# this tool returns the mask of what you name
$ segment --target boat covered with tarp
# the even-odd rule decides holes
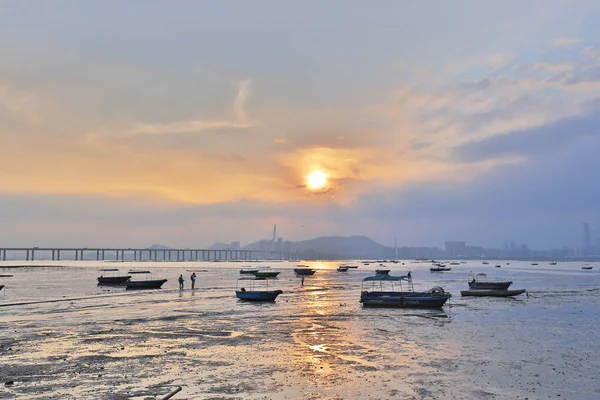
[[[388,307],[411,308],[441,308],[451,298],[451,294],[446,292],[440,287],[435,287],[426,292],[415,292],[410,271],[408,275],[400,276],[394,276],[387,274],[382,274],[366,277],[361,284],[361,294],[360,301],[364,306],[371,307]]]
[[[122,285],[129,281],[132,275],[118,275],[119,269],[115,268],[104,268],[98,270],[99,277],[97,277],[98,285]]]
[[[514,282],[510,281],[488,280],[486,273],[479,273],[477,274],[469,273],[468,278],[468,284],[470,289],[486,289],[503,290],[507,290],[509,286]]]
[[[265,302],[274,302],[278,296],[283,293],[282,290],[269,290],[269,286],[268,279],[263,277],[244,277],[238,279],[235,292],[238,299],[246,301]],[[263,286],[257,288],[257,285]]]

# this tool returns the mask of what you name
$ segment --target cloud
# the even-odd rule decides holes
[[[232,106],[233,118],[228,120],[192,120],[162,123],[155,123],[151,124],[141,123],[135,125],[125,130],[124,135],[128,137],[142,135],[168,135],[186,133],[200,133],[204,131],[214,131],[226,129],[238,129],[242,130],[251,127],[254,123],[249,120],[245,106],[245,104],[250,93],[250,80],[244,80],[239,82],[236,96]]]
[[[580,39],[576,37],[564,37],[566,38],[561,38],[555,39],[552,43],[552,45],[556,48],[565,48],[572,47],[581,43]]]

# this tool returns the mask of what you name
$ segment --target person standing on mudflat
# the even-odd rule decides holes
[[[184,288],[184,279],[182,275],[181,273],[179,279],[178,277],[179,285],[180,290],[183,290]]]
[[[195,287],[196,276],[195,272],[193,272],[190,278],[191,280],[191,288],[194,289]]]

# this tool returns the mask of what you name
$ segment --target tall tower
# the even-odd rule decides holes
[[[582,240],[583,238],[582,245],[582,251],[583,255],[588,255],[590,250],[590,232],[589,223],[583,223],[583,235]]]

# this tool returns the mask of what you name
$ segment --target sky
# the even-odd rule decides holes
[[[156,243],[177,247],[206,247],[214,242],[249,241],[270,238],[274,223],[284,240],[301,240],[327,235],[365,235],[385,245],[443,246],[445,240],[464,240],[475,245],[501,247],[504,241],[524,242],[537,249],[582,245],[582,222],[590,222],[593,242],[600,237],[600,29],[600,2],[595,0],[485,1],[376,1],[343,0],[290,2],[270,0],[178,1],[34,1],[7,0],[0,2],[0,221],[2,246],[103,246],[144,247]],[[322,187],[311,187],[308,176],[317,170],[327,178]]]

